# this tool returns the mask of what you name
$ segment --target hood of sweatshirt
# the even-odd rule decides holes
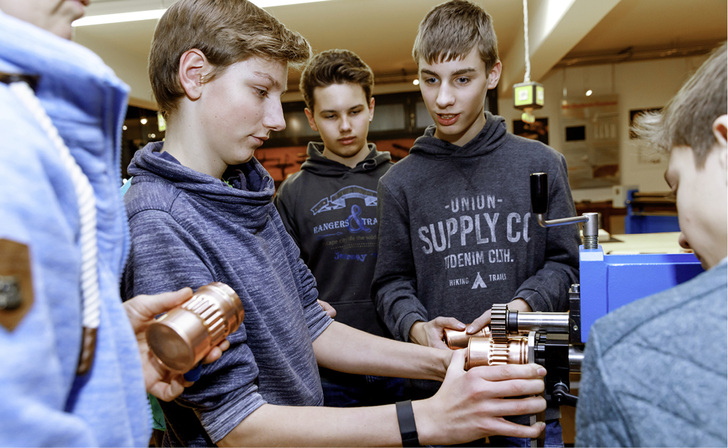
[[[149,144],[135,154],[127,172],[133,176],[133,185],[144,182],[163,182],[173,184],[175,188],[193,197],[197,197],[213,203],[220,210],[228,210],[238,214],[241,204],[253,207],[252,213],[265,213],[263,205],[272,204],[275,187],[273,179],[261,164],[254,158],[248,163],[229,167],[224,176],[227,182],[209,175],[198,172],[183,165],[167,153],[162,153],[163,142],[155,142]]]
[[[417,153],[430,156],[443,157],[462,158],[477,157],[497,149],[506,142],[507,130],[505,119],[502,117],[493,115],[486,110],[486,123],[479,133],[472,139],[463,146],[458,146],[435,137],[436,126],[433,125],[427,128],[423,136],[417,138],[413,146],[409,152],[413,154]],[[489,142],[486,146],[482,142]]]
[[[324,144],[321,142],[309,142],[307,149],[308,157],[301,167],[301,170],[310,172],[319,176],[332,177],[336,177],[340,176],[344,173],[351,173],[372,171],[381,165],[391,161],[391,156],[389,152],[382,152],[378,151],[374,143],[368,143],[369,153],[365,159],[357,164],[353,169],[345,165],[327,158],[323,156]]]
[[[117,192],[121,183],[121,126],[124,120],[128,88],[98,56],[85,47],[0,11],[0,72],[38,76],[36,95],[76,161],[93,186],[97,217],[97,235],[100,258],[108,260],[117,272],[121,272],[128,247],[126,240],[127,228],[123,204]],[[67,195],[68,206],[77,207],[75,195]],[[45,166],[50,174],[57,166]],[[25,106],[20,106],[19,114],[25,114]],[[6,142],[11,145],[19,142]]]

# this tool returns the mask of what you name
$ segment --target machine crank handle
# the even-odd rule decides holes
[[[584,223],[584,249],[598,249],[598,213],[585,213],[581,216],[558,218],[559,219],[546,220],[545,215],[548,211],[548,173],[540,172],[530,174],[531,206],[532,212],[536,214],[537,220],[540,226],[544,228],[572,224]]]

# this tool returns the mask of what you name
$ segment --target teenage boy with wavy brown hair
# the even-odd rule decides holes
[[[395,445],[420,441],[427,444],[463,443],[494,432],[533,437],[541,431],[543,426],[527,427],[507,422],[500,416],[538,411],[545,407],[542,397],[500,399],[539,393],[543,388],[543,368],[533,365],[478,368],[464,372],[464,355],[384,339],[332,321],[318,304],[315,279],[302,260],[273,203],[274,181],[253,155],[273,131],[285,128],[280,95],[286,90],[288,63],[306,61],[310,52],[307,41],[246,0],[178,0],[161,19],[155,34],[150,57],[152,85],[167,116],[166,140],[138,150],[129,168],[133,183],[125,196],[133,243],[125,275],[126,296],[165,290],[172,285],[200,286],[216,280],[227,284],[241,297],[246,315],[240,328],[229,336],[230,347],[217,362],[202,367],[200,379],[173,403],[162,405],[167,423],[166,444],[243,446],[285,445],[300,446]],[[343,409],[322,407],[323,400],[317,366],[352,373],[444,380],[439,392],[430,399],[407,403]],[[167,86],[172,93],[169,101],[160,87]]]

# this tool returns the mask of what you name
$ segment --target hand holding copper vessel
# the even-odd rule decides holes
[[[150,325],[146,332],[148,345],[160,361],[171,370],[184,373],[195,367],[209,352],[242,324],[244,317],[244,310],[240,298],[227,284],[214,282],[199,288],[189,300],[158,318],[156,322]]]

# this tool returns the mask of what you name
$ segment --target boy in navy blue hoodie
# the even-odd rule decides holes
[[[322,141],[308,143],[308,156],[300,171],[289,176],[278,189],[275,202],[287,229],[300,249],[302,258],[317,279],[320,300],[334,307],[337,321],[375,335],[392,337],[377,314],[371,296],[371,285],[377,254],[377,200],[376,191],[379,179],[392,165],[389,153],[378,151],[375,145],[367,142],[369,125],[374,115],[374,75],[368,65],[355,54],[347,50],[327,50],[313,57],[302,73],[300,86],[306,105],[305,113],[312,129],[319,132]],[[344,374],[327,369],[320,369],[326,406],[356,406],[392,403],[403,397],[405,383],[403,379]]]

